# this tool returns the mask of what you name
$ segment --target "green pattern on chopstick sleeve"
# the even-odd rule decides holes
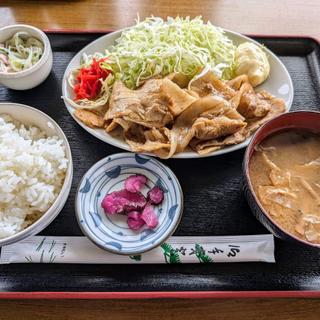
[[[161,247],[163,250],[164,257],[167,264],[176,264],[181,263],[181,261],[178,253],[170,244],[164,243],[161,246]]]
[[[198,244],[195,244],[195,254],[198,259],[200,263],[212,263],[213,261],[213,259],[207,255],[206,256],[206,252],[202,246]]]

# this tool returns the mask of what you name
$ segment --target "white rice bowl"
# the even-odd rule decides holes
[[[62,188],[65,178],[68,166],[68,160],[66,154],[66,148],[63,140],[57,136],[47,136],[46,133],[37,127],[31,126],[26,127],[18,121],[8,115],[0,114],[0,239],[9,237],[19,232],[39,219],[50,207],[58,196]]]

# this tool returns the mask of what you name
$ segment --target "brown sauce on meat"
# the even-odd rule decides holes
[[[272,135],[264,140],[256,149],[250,161],[249,168],[249,173],[254,190],[259,199],[261,204],[273,220],[286,231],[304,240],[314,243],[320,244],[320,135],[303,129],[299,130],[292,129]]]

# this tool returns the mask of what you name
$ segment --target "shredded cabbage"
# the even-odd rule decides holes
[[[116,45],[106,51],[105,55],[110,57],[110,63],[115,74],[130,88],[138,87],[145,80],[158,75],[164,76],[173,72],[180,72],[192,78],[197,74],[208,64],[218,77],[225,79],[232,78],[235,47],[230,39],[225,36],[222,29],[214,26],[209,22],[205,24],[200,16],[193,19],[176,17],[176,18],[168,17],[167,22],[158,17],[150,17],[141,22],[137,21],[136,25],[122,32],[122,35],[116,41]]]
[[[43,43],[39,40],[31,35],[27,32],[16,32],[10,40],[5,41],[5,43],[0,45],[0,72],[18,72],[29,68],[39,61],[43,53],[44,47]]]
[[[235,47],[231,40],[225,35],[222,29],[214,26],[209,22],[205,24],[200,16],[193,19],[176,17],[177,18],[168,17],[166,21],[158,17],[150,17],[141,22],[138,19],[135,26],[125,29],[117,40],[115,45],[105,51],[105,53],[96,53],[93,55],[83,55],[80,68],[89,65],[93,58],[101,59],[108,56],[108,60],[104,64],[105,69],[112,70],[114,76],[114,80],[119,79],[123,81],[127,87],[133,89],[138,87],[147,79],[158,76],[165,76],[174,72],[181,73],[189,77],[190,80],[201,71],[205,67],[210,68],[219,78],[226,79],[231,79],[233,76]],[[102,104],[93,102],[95,108]],[[108,85],[109,89],[113,87],[109,80]],[[91,106],[87,100],[83,105]],[[70,78],[74,78],[74,73]],[[105,99],[100,100],[100,102],[105,101]]]
[[[225,36],[222,29],[214,26],[209,22],[205,24],[200,16],[193,19],[176,17],[176,18],[168,17],[167,22],[158,17],[150,17],[140,23],[138,20],[136,25],[122,32],[122,35],[116,41],[116,45],[106,51],[106,55],[110,57],[113,69],[115,73],[119,73],[120,79],[130,88],[137,87],[145,80],[158,75],[164,76],[173,72],[178,72],[187,75],[191,79],[203,69],[207,64],[219,78],[228,79],[232,78],[232,73],[235,50],[236,48],[230,39]]]
[[[101,107],[106,105],[110,96],[112,87],[114,82],[114,76],[110,73],[107,78],[103,81],[104,80],[101,80],[102,84],[101,89],[99,94],[96,98],[95,100],[83,99],[82,99],[75,101],[67,97],[63,96],[62,95],[62,99],[63,99],[73,107],[79,109],[86,109],[90,110],[97,109]],[[70,87],[74,88],[74,86],[76,82],[76,75],[78,72],[78,68],[71,73],[71,74],[68,79],[68,83]]]

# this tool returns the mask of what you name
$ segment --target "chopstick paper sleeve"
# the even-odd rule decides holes
[[[274,240],[272,235],[267,234],[265,235],[229,236],[205,237],[172,237],[160,246],[148,252],[138,255],[128,256],[109,253],[98,247],[85,237],[34,236],[13,244],[2,247],[0,264],[21,263],[64,263],[87,264],[175,264],[184,263],[255,262],[275,262],[274,253]]]

